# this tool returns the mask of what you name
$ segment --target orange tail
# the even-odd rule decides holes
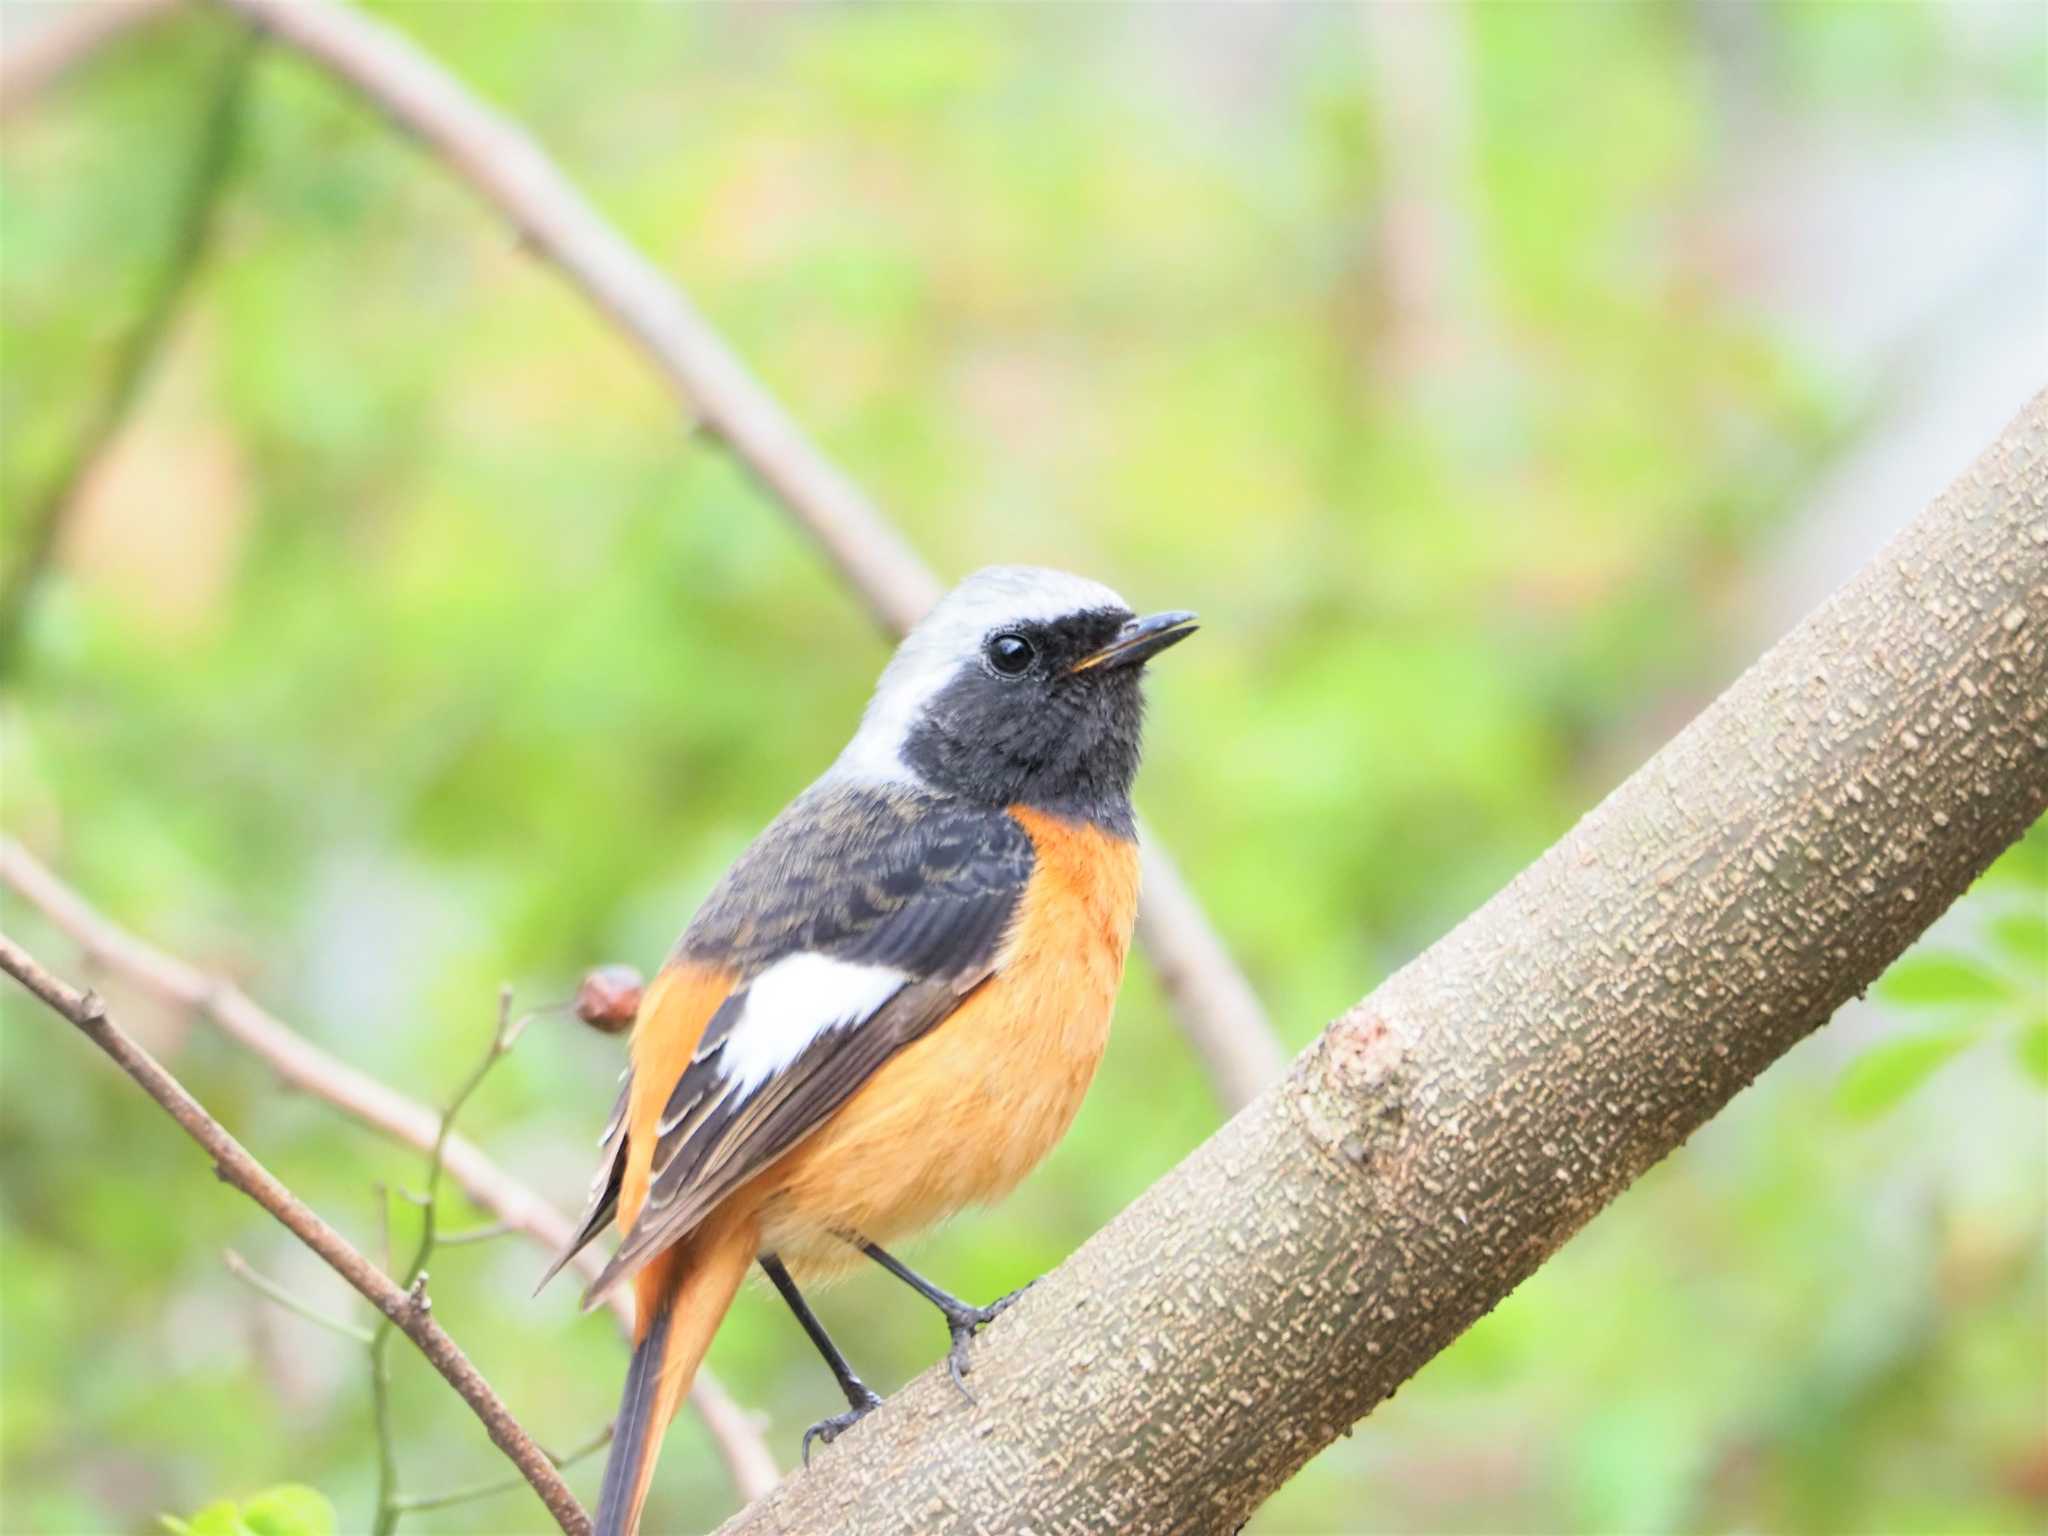
[[[634,1280],[637,1300],[636,1345],[625,1384],[603,1482],[594,1536],[635,1536],[664,1433],[689,1386],[759,1247],[758,1225],[751,1214],[738,1218],[716,1211],[701,1228],[649,1263]]]

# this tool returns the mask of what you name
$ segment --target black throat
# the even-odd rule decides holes
[[[1073,664],[1110,641],[1130,614],[1108,608],[1071,615],[1051,623],[1020,627],[1038,658],[1025,676],[1005,677],[972,660],[931,699],[901,747],[905,764],[934,789],[992,807],[1022,806],[1097,826],[1122,838],[1135,838],[1135,824],[1129,796],[1140,758],[1143,710],[1140,667],[1105,666],[1074,673]]]

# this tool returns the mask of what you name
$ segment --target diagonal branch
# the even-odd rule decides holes
[[[0,120],[9,119],[28,107],[55,80],[76,68],[117,38],[166,16],[181,0],[78,0],[38,24],[24,37],[10,39],[0,58]]]
[[[238,39],[222,69],[200,130],[198,144],[175,218],[169,251],[127,333],[121,337],[97,401],[47,487],[24,516],[17,552],[0,587],[0,676],[10,664],[40,579],[55,555],[64,524],[88,476],[129,415],[153,364],[170,334],[184,298],[211,245],[219,201],[235,156],[254,51],[254,39]]]
[[[916,622],[940,594],[935,577],[851,481],[816,449],[677,287],[600,215],[524,132],[488,109],[467,87],[395,30],[359,10],[327,0],[217,0],[282,43],[306,55],[382,109],[507,219],[527,247],[559,269],[662,373],[696,423],[716,434],[815,537],[888,628],[900,632]]]
[[[403,1290],[257,1162],[155,1059],[114,1024],[101,1000],[91,992],[74,989],[48,972],[14,942],[0,934],[0,969],[80,1030],[132,1077],[213,1159],[217,1175],[265,1208],[406,1334],[477,1415],[494,1442],[537,1493],[563,1532],[584,1536],[591,1523],[549,1458],[531,1439],[449,1335],[433,1320],[423,1286]]]
[[[1019,1529],[1224,1533],[1501,1299],[1605,1205],[1888,966],[2048,805],[2048,391],[1914,524],[1503,892],[1332,1024],[1289,1073],[993,1323],[977,1349],[974,1410],[959,1404],[943,1369],[928,1373],[725,1529],[725,1536],[822,1529],[849,1536]]]
[[[0,881],[73,942],[89,963],[105,968],[169,1004],[196,1011],[272,1068],[285,1083],[327,1102],[384,1135],[422,1151],[430,1151],[440,1126],[436,1112],[322,1050],[232,985],[147,944],[113,924],[12,839],[0,838]],[[445,1171],[475,1203],[547,1251],[559,1249],[570,1237],[573,1225],[547,1201],[505,1171],[472,1141],[456,1132],[442,1151]],[[777,1482],[776,1462],[749,1416],[710,1375],[700,1372],[691,1397],[743,1499],[757,1497]],[[631,1295],[615,1292],[609,1303],[621,1326],[631,1328]],[[601,1268],[602,1255],[587,1250],[574,1264],[589,1279]]]
[[[469,89],[391,27],[333,0],[215,0],[309,57],[377,105],[510,222],[526,246],[557,268],[655,366],[699,426],[714,434],[815,539],[887,631],[901,635],[939,596],[938,581],[871,501],[813,444],[676,286],[595,210],[523,131],[485,107]],[[1178,873],[1147,832],[1140,935],[1161,974],[1165,989],[1221,1100],[1234,1110],[1279,1076],[1285,1056],[1253,992]]]

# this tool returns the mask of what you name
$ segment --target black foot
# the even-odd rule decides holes
[[[1034,1281],[984,1307],[971,1307],[956,1303],[951,1306],[941,1305],[952,1341],[948,1356],[949,1371],[956,1388],[971,1405],[977,1401],[963,1379],[972,1368],[969,1347],[975,1334],[1010,1306]]]
[[[952,1342],[948,1355],[949,1370],[957,1390],[972,1405],[976,1400],[965,1384],[964,1377],[971,1369],[969,1346],[976,1332],[1000,1314],[1028,1289],[1029,1284],[985,1307],[975,1307],[940,1289],[872,1242],[851,1234],[841,1234],[850,1242],[939,1308],[947,1323]]]
[[[813,1439],[829,1444],[845,1431],[882,1404],[881,1399],[871,1391],[861,1386],[862,1397],[846,1411],[815,1423],[803,1434],[802,1455],[804,1465],[808,1468]]]

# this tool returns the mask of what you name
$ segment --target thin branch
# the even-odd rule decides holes
[[[152,947],[109,921],[14,840],[0,837],[0,881],[74,943],[89,962],[168,1003],[194,1011],[271,1067],[285,1084],[325,1101],[381,1134],[425,1152],[440,1130],[437,1113],[322,1050],[226,981]],[[574,1228],[566,1217],[458,1132],[443,1147],[443,1167],[472,1201],[546,1251],[558,1250]],[[752,1417],[701,1369],[690,1397],[743,1500],[758,1497],[778,1482],[777,1465]],[[629,1288],[618,1288],[607,1301],[621,1327],[630,1330],[633,1311]],[[602,1266],[603,1256],[587,1248],[573,1266],[591,1279]]]
[[[448,1334],[433,1319],[424,1296],[402,1290],[255,1159],[167,1070],[113,1023],[103,1002],[93,992],[77,990],[48,972],[12,940],[0,934],[0,969],[80,1030],[136,1081],[212,1158],[217,1176],[252,1198],[305,1243],[409,1337],[476,1414],[493,1441],[525,1478],[564,1532],[582,1536],[590,1530],[589,1519],[552,1465]]]
[[[375,1536],[387,1536],[395,1530],[399,1514],[396,1502],[399,1496],[395,1430],[391,1399],[391,1375],[388,1353],[384,1344],[389,1329],[381,1326],[368,1342],[373,1425],[377,1470],[375,1513],[372,1528]],[[388,1200],[385,1219],[388,1233]]]
[[[511,1013],[512,993],[509,987],[501,989],[496,1022],[487,1049],[445,1106],[428,1157],[426,1187],[419,1204],[422,1210],[419,1240],[403,1279],[409,1295],[424,1298],[430,1263],[439,1237],[439,1200],[445,1153],[457,1117],[499,1061],[508,1053],[523,1028],[524,1020],[514,1020]],[[378,1494],[372,1526],[373,1536],[392,1536],[407,1505],[398,1490],[397,1461],[390,1401],[388,1347],[393,1325],[383,1318],[368,1339],[378,1457]]]
[[[257,39],[252,35],[236,41],[215,86],[177,213],[170,248],[133,324],[118,345],[98,402],[41,496],[25,516],[14,561],[0,587],[0,675],[12,661],[35,591],[56,551],[63,525],[89,473],[130,414],[149,371],[169,335],[183,299],[210,246],[216,222],[215,214],[238,143],[246,88]]]
[[[479,1500],[515,1490],[520,1484],[517,1478],[502,1478],[468,1485],[437,1494],[399,1497],[397,1507],[404,1512],[427,1511]],[[614,1436],[615,1424],[608,1423],[596,1434],[572,1450],[558,1457],[548,1453],[558,1470],[564,1470],[589,1458],[609,1445]]]
[[[442,1114],[435,1139],[429,1151],[420,1240],[405,1280],[409,1286],[422,1279],[438,1238],[438,1201],[447,1150],[457,1116],[494,1067],[511,1048],[519,1032],[519,1025],[510,1017],[511,993],[509,987],[501,991],[497,1024],[487,1048],[469,1076],[461,1083]]]
[[[26,36],[11,40],[0,58],[0,120],[10,118],[29,107],[56,80],[78,67],[115,40],[169,14],[178,0],[83,0],[32,26]]]
[[[604,219],[520,128],[487,108],[466,86],[396,31],[367,15],[329,0],[215,0],[309,57],[377,105],[510,222],[525,246],[556,267],[653,364],[697,424],[713,434],[817,542],[887,631],[900,636],[924,614],[940,594],[939,582],[874,504],[816,447],[676,286]],[[1188,1035],[1223,1102],[1234,1110],[1276,1077],[1286,1057],[1250,987],[1168,859],[1148,857],[1142,933]],[[1175,977],[1204,978],[1200,986],[1175,984]]]
[[[438,1240],[441,1246],[458,1246],[479,1243],[512,1234],[518,1230],[508,1221],[495,1221],[479,1226],[441,1235]]]
[[[1248,981],[1232,959],[1162,844],[1140,823],[1143,896],[1137,920],[1137,936],[1146,947],[1166,999],[1206,1069],[1220,1100],[1234,1112],[1282,1077],[1288,1056]]]
[[[235,1250],[231,1248],[223,1251],[223,1263],[231,1275],[277,1305],[320,1327],[361,1344],[368,1345],[372,1340],[372,1332],[356,1324],[329,1316],[296,1296],[285,1287],[257,1271]]]

